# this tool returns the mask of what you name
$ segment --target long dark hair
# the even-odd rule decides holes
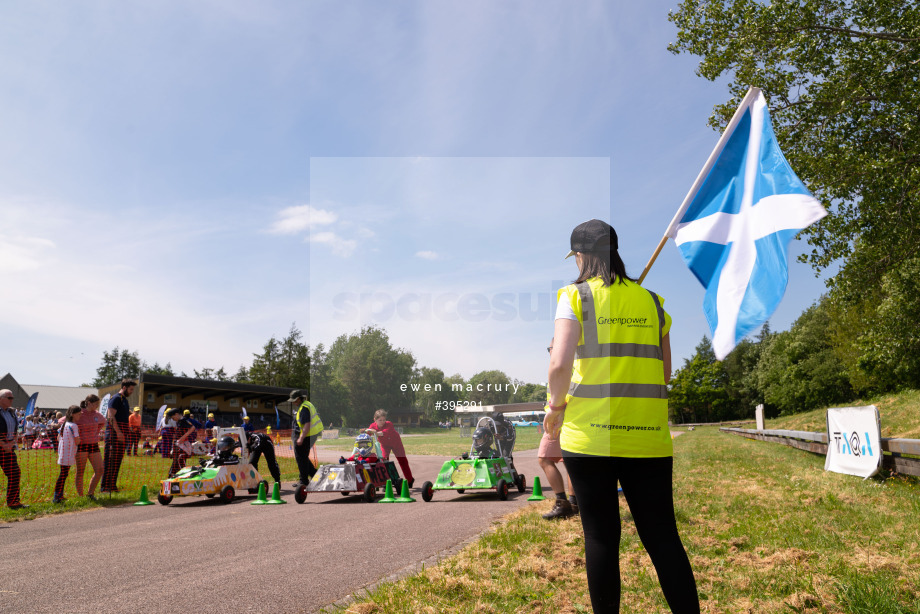
[[[71,405],[67,410],[65,418],[65,422],[74,422],[73,415],[82,411],[81,407],[77,405]]]
[[[578,278],[572,283],[581,283],[595,277],[600,277],[603,281],[605,286],[609,286],[616,282],[622,284],[624,279],[635,282],[637,278],[631,278],[626,274],[625,265],[620,257],[617,249],[610,249],[609,251],[593,252],[582,252],[582,265],[581,265]]]
[[[98,396],[94,394],[89,394],[82,402],[81,400],[80,407],[85,410],[89,405],[97,402],[100,400]]]

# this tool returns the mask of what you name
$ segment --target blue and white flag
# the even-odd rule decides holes
[[[25,416],[29,416],[33,414],[36,406],[38,396],[39,392],[34,392],[30,397],[27,403],[25,410]]]
[[[281,427],[280,415],[276,404],[275,403],[274,407],[276,414],[276,429],[280,429]]]
[[[721,360],[748,334],[765,322],[774,312],[785,292],[788,276],[787,247],[797,233],[825,216],[827,212],[809,192],[787,162],[776,141],[764,96],[759,89],[751,87],[667,232],[675,241],[685,262],[705,288],[704,311],[712,332],[712,343],[716,357]]]

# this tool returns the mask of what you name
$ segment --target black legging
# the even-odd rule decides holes
[[[274,446],[269,438],[265,435],[257,435],[250,438],[252,455],[250,462],[258,472],[258,464],[262,455],[264,455],[270,472],[275,482],[281,482],[280,471],[275,454]]]
[[[593,609],[596,614],[619,611],[620,592],[619,547],[621,529],[616,485],[619,480],[635,523],[638,534],[655,567],[664,595],[672,612],[676,614],[699,613],[700,609],[694,576],[677,530],[672,497],[672,458],[577,457],[565,456],[564,462],[577,498],[585,537],[587,579]]]
[[[56,481],[54,489],[54,495],[59,498],[63,497],[63,491],[65,486],[66,480],[69,474],[70,466],[65,465],[61,465],[59,475]]]

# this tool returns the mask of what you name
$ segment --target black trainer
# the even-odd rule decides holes
[[[554,506],[550,512],[542,515],[543,518],[549,520],[568,518],[575,515],[571,505],[567,499],[559,499],[557,498]]]

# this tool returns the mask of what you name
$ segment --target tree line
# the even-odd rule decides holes
[[[768,3],[745,0],[683,0],[669,18],[678,30],[669,50],[676,54],[688,53],[699,57],[698,76],[728,82],[729,98],[715,109],[709,125],[722,130],[750,85],[761,88],[768,100],[776,136],[791,166],[830,214],[803,232],[813,250],[801,258],[818,273],[830,271],[827,294],[785,333],[767,334],[740,346],[734,355],[717,365],[702,346],[675,378],[672,411],[711,418],[749,416],[756,399],[776,411],[791,412],[843,401],[857,395],[916,387],[920,381],[920,87],[920,4],[882,0],[778,0]]]
[[[669,408],[672,420],[679,423],[720,421],[753,418],[756,405],[764,404],[766,417],[792,414],[851,401],[855,397],[907,388],[917,383],[902,379],[893,373],[874,370],[876,359],[868,353],[857,360],[844,360],[851,347],[846,331],[847,320],[840,318],[830,300],[826,296],[801,314],[788,331],[773,333],[767,323],[755,338],[743,340],[723,361],[716,360],[709,340],[705,335],[693,353],[675,373],[669,384]]]
[[[119,381],[123,377],[137,377],[142,372],[209,380],[306,389],[325,420],[336,424],[355,426],[369,423],[377,409],[415,409],[421,412],[426,422],[434,423],[452,419],[457,402],[466,402],[487,405],[539,401],[545,401],[545,386],[511,379],[499,369],[478,372],[467,381],[459,374],[448,376],[439,368],[419,366],[410,350],[394,347],[384,329],[370,326],[352,334],[342,334],[328,347],[321,343],[311,347],[302,342],[302,333],[294,323],[284,338],[271,337],[254,356],[250,365],[241,365],[233,376],[222,367],[195,369],[192,375],[175,372],[169,362],[164,365],[144,361],[137,352],[117,347],[104,353],[95,378],[90,385],[100,387]]]

